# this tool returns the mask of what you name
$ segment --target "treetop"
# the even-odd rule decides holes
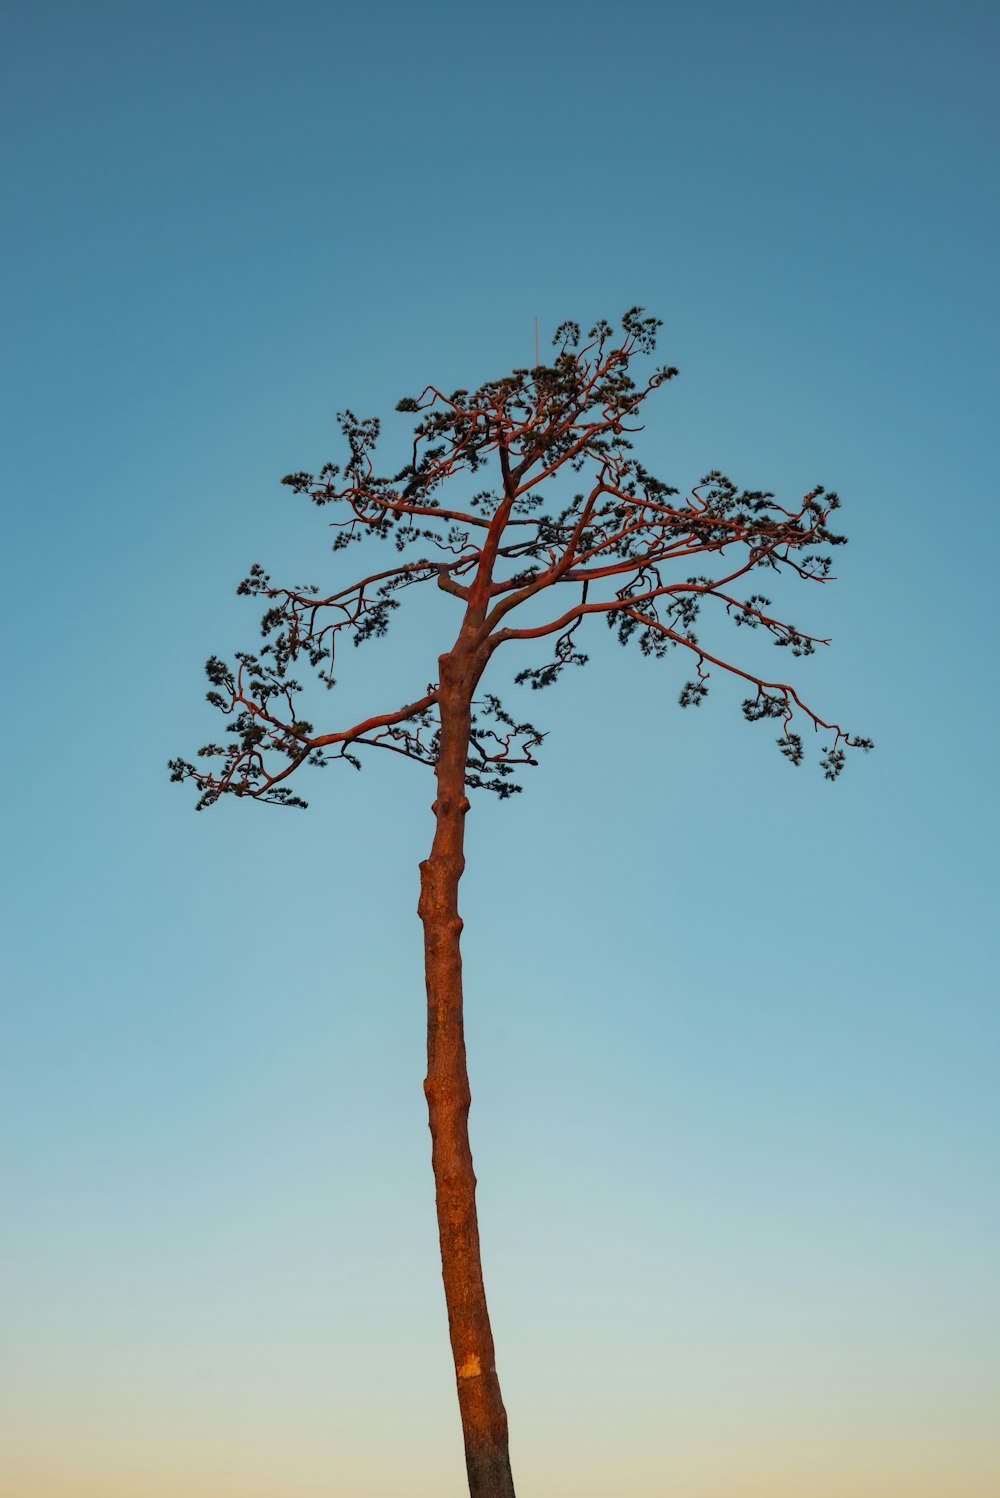
[[[517,672],[514,681],[536,690],[551,686],[566,668],[587,663],[577,637],[590,616],[598,613],[620,641],[656,658],[680,651],[694,666],[678,695],[681,707],[701,706],[714,670],[743,680],[750,691],[741,704],[746,721],[775,720],[781,753],[796,766],[806,753],[801,728],[811,727],[825,738],[820,763],[827,780],[837,779],[849,748],[869,749],[872,742],[820,717],[788,682],[770,679],[704,646],[695,629],[703,608],[713,606],[739,627],[764,631],[774,645],[801,658],[830,643],[774,615],[767,595],[744,588],[751,574],[784,574],[821,586],[833,580],[831,551],[847,539],[831,526],[840,499],[818,484],[787,506],[765,491],[743,489],[713,469],[684,497],[641,464],[632,447],[645,401],[678,373],[672,365],[652,365],[637,379],[633,365],[649,363],[661,323],[636,306],[625,313],[618,332],[602,319],[583,338],[578,324],[564,321],[555,332],[553,361],[446,394],[433,384],[399,402],[396,411],[416,418],[404,467],[382,475],[375,467],[381,422],[344,410],[337,417],[346,451],[341,463],[287,475],[281,482],[330,511],[334,553],[357,543],[391,540],[400,560],[327,593],[316,585],[280,586],[256,563],[236,591],[265,601],[259,652],[237,654],[233,667],[214,656],[208,661],[209,701],[227,719],[228,741],[203,745],[198,756],[212,768],[174,759],[171,778],[196,782],[201,809],[228,793],[279,804],[306,805],[284,782],[300,767],[342,760],[360,769],[362,750],[382,747],[433,767],[440,747],[441,683],[430,681],[409,702],[345,727],[319,731],[295,707],[302,688],[293,673],[305,665],[331,690],[338,646],[348,638],[355,647],[385,635],[408,587],[430,582],[456,599],[456,631],[438,659],[466,659],[476,685],[498,647],[512,641],[538,641],[548,647],[546,660]],[[543,735],[488,693],[473,700],[466,784],[507,796],[519,788],[514,767],[533,763]]]

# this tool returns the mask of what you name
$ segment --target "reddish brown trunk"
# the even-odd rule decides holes
[[[451,656],[441,657],[441,745],[437,769],[436,830],[429,858],[421,864],[421,892],[418,911],[424,927],[426,983],[428,1002],[428,1071],[424,1086],[428,1104],[443,1277],[471,1498],[515,1498],[508,1452],[507,1420],[495,1367],[494,1347],[482,1274],[475,1195],[476,1183],[468,1132],[470,1094],[464,1037],[458,886],[464,867],[464,820],[469,804],[464,791],[472,693],[479,671]]]

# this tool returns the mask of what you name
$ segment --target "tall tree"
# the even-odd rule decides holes
[[[706,604],[800,657],[827,643],[770,613],[770,600],[744,583],[755,573],[784,573],[817,584],[831,580],[830,549],[846,540],[830,528],[838,496],[817,486],[788,508],[766,492],[742,490],[713,471],[686,498],[650,473],[632,453],[643,402],[678,371],[654,366],[637,382],[632,364],[653,353],[660,322],[633,307],[618,332],[601,320],[582,343],[578,324],[566,322],[555,332],[553,360],[449,395],[431,385],[396,408],[416,417],[408,462],[390,477],[375,471],[379,421],[341,413],[346,462],[285,477],[284,484],[334,512],[335,553],[369,539],[391,541],[403,559],[332,591],[279,586],[256,564],[237,592],[266,600],[259,653],[238,653],[232,666],[214,656],[208,661],[209,701],[226,717],[230,737],[198,751],[206,766],[172,760],[172,779],[196,782],[201,810],[226,794],[290,806],[306,806],[287,783],[300,768],[344,761],[360,769],[362,750],[387,749],[431,767],[436,778],[434,841],[420,869],[428,1022],[427,1097],[444,1287],[472,1498],[513,1498],[507,1430],[482,1273],[468,1117],[470,1100],[464,1037],[458,889],[464,866],[464,828],[470,788],[506,796],[519,789],[516,766],[533,765],[543,735],[479,686],[498,649],[511,642],[539,641],[548,648],[543,663],[520,670],[514,680],[540,690],[588,659],[578,646],[581,627],[594,615],[647,655],[687,657],[692,669],[678,696],[682,708],[701,705],[713,670],[745,682],[744,718],[775,720],[780,751],[795,766],[804,758],[802,726],[823,732],[822,769],[830,781],[840,774],[848,748],[872,745],[819,716],[785,680],[773,680],[703,644],[694,628]],[[294,669],[306,662],[331,689],[337,642],[346,635],[355,645],[384,634],[406,588],[431,582],[455,600],[456,624],[438,658],[438,679],[403,704],[346,726],[317,728],[298,713]]]

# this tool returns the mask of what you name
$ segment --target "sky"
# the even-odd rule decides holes
[[[485,1266],[518,1494],[541,1498],[995,1498],[998,1322],[995,571],[988,523],[996,495],[997,10],[984,3],[454,5],[59,4],[7,4],[3,61],[5,525],[12,646],[6,670],[2,1126],[0,1493],[29,1498],[440,1498],[465,1486],[438,1257],[422,1084],[424,1019],[416,869],[431,836],[429,772],[396,759],[316,775],[307,813],[234,803],[200,816],[165,766],[216,732],[201,665],[257,639],[256,609],[234,590],[254,560],[293,582],[342,578],[322,515],[277,481],[338,456],[337,410],[384,416],[389,445],[406,436],[395,402],[432,380],[453,389],[534,361],[534,332],[644,306],[664,320],[659,352],[682,373],[648,404],[642,459],[684,492],[711,467],[790,499],[823,482],[844,498],[837,584],[793,597],[796,622],[834,641],[796,673],[809,698],[877,742],[830,786],[812,759],[793,769],[722,683],[698,713],[677,710],[678,665],[644,660],[592,631],[590,666],[538,698],[512,685],[503,695],[548,730],[539,767],[510,802],[475,797],[462,893],[472,1116]],[[350,660],[355,690],[377,706],[429,681],[451,625],[443,599]]]

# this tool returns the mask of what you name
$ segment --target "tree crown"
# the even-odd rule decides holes
[[[347,637],[357,646],[385,634],[404,589],[430,581],[457,600],[458,629],[448,657],[469,660],[476,683],[496,649],[510,641],[552,641],[548,659],[514,676],[535,690],[551,686],[568,666],[586,664],[577,633],[590,615],[600,614],[619,640],[657,658],[680,650],[694,665],[679,693],[681,707],[700,706],[713,668],[747,682],[743,717],[778,721],[780,752],[795,766],[804,759],[803,724],[826,734],[820,765],[830,781],[840,775],[848,748],[870,749],[872,742],[818,716],[790,685],[747,669],[705,647],[695,630],[702,609],[713,604],[738,626],[761,631],[797,658],[830,643],[772,615],[766,595],[745,590],[752,573],[785,573],[820,585],[833,579],[829,551],[847,540],[830,527],[839,497],[817,485],[789,508],[764,491],[743,490],[713,470],[685,498],[642,466],[631,445],[645,400],[678,373],[671,365],[652,365],[640,381],[632,369],[654,353],[660,321],[632,307],[617,330],[602,319],[582,338],[579,325],[566,321],[555,331],[553,361],[447,394],[431,385],[396,408],[416,417],[408,460],[398,472],[381,476],[374,465],[381,423],[346,410],[338,418],[348,455],[341,464],[289,475],[281,482],[333,512],[334,552],[368,540],[391,541],[401,560],[334,591],[277,586],[257,563],[236,591],[266,601],[259,651],[237,653],[234,665],[210,657],[208,700],[228,721],[229,738],[198,750],[204,769],[179,758],[170,763],[172,779],[196,782],[201,810],[227,793],[285,805],[307,804],[283,783],[301,766],[343,760],[360,769],[360,751],[377,746],[434,766],[440,745],[440,683],[431,683],[409,703],[339,729],[319,731],[295,710],[301,686],[292,673],[305,663],[331,689],[338,642]],[[514,767],[532,763],[543,735],[488,693],[474,701],[466,784],[505,796],[518,789]],[[547,618],[533,622],[550,595]]]

